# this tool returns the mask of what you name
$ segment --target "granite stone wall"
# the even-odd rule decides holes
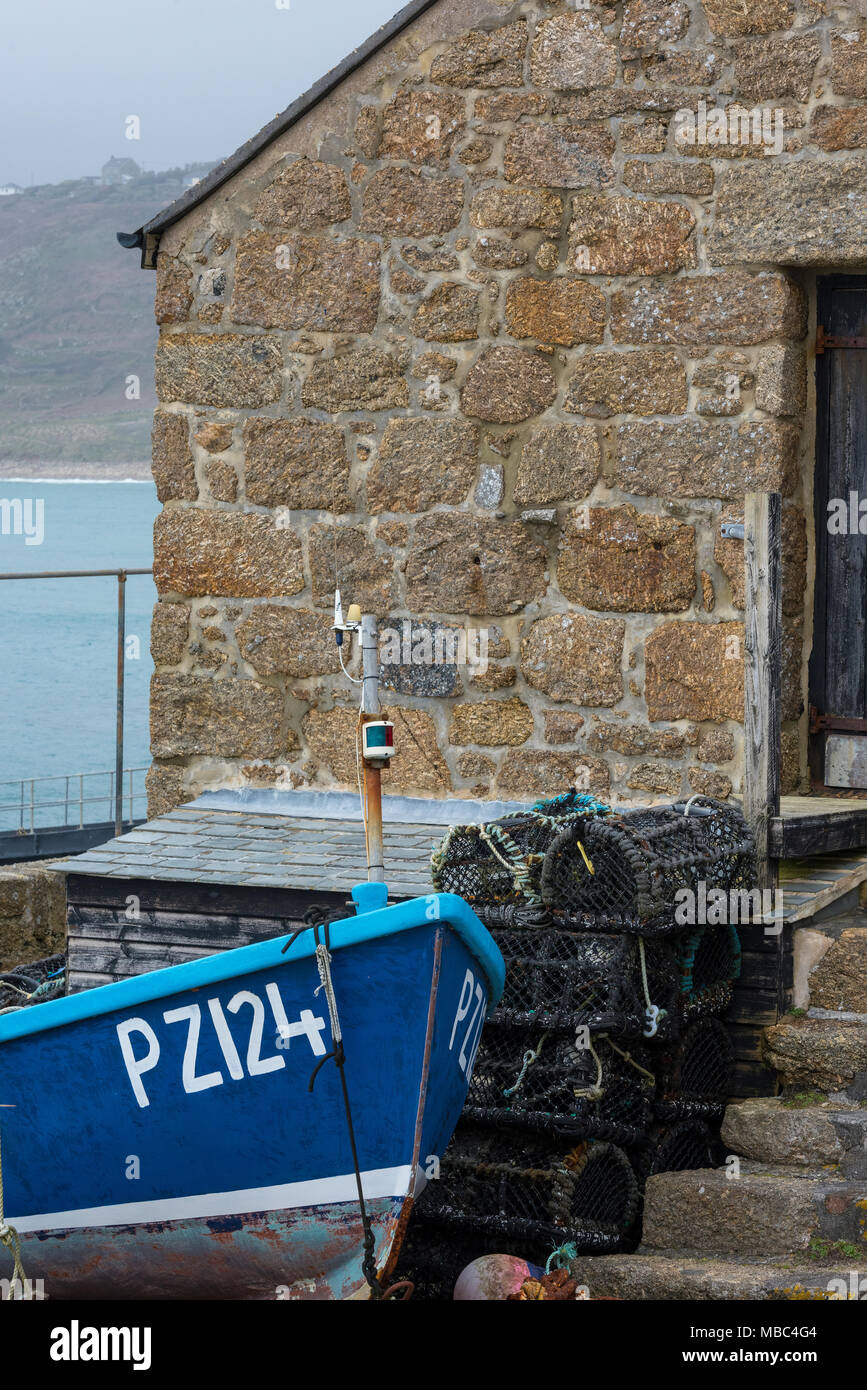
[[[702,791],[725,798],[742,785],[743,544],[721,538],[721,523],[742,518],[745,491],[777,488],[784,494],[784,790],[796,788],[805,763],[805,663],[810,643],[814,426],[808,327],[815,267],[864,267],[867,248],[867,30],[855,9],[812,0],[632,0],[614,5],[564,3],[464,4],[480,25],[428,41],[438,8],[427,14],[424,44],[407,35],[353,80],[337,107],[326,102],[162,239],[157,272],[158,359],[153,466],[163,510],[155,529],[152,813],[215,785],[355,786],[356,691],[341,673],[330,627],[334,587],[382,620],[386,698],[400,752],[386,778],[391,791],[528,797],[576,784],[623,801]],[[461,632],[472,661],[436,661]]]

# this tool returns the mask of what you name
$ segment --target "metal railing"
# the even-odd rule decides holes
[[[29,778],[0,782],[0,833],[33,834],[38,828],[84,829],[88,825],[116,819],[118,802],[115,769],[102,771]],[[147,768],[124,769],[121,791],[121,825],[124,817],[129,822],[136,820],[136,807],[146,802],[145,776]],[[91,807],[102,807],[106,813],[91,814]],[[104,779],[103,788],[93,786],[94,779]]]
[[[118,586],[117,595],[116,706],[116,751],[113,790],[115,803],[114,818],[116,836],[121,834],[123,823],[123,761],[124,725],[125,597],[126,582],[128,575],[150,575],[154,572],[150,568],[89,570],[0,573],[0,581],[47,579],[64,579],[90,577],[116,577]]]

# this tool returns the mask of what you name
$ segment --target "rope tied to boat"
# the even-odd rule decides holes
[[[332,976],[329,925],[327,921],[322,927],[324,941],[319,938],[320,926],[314,924],[315,956],[320,983],[314,994],[325,993],[333,1044],[333,1050],[318,1062],[311,1076],[307,1091],[312,1092],[319,1072],[329,1060],[333,1060],[338,1070],[355,1177],[361,1221],[364,1234],[362,1272],[375,1300],[382,1300],[386,1293],[376,1270],[376,1244],[371,1221],[366,1207],[352,1114],[344,1068],[345,1060],[342,1031]],[[285,952],[300,932],[295,932],[285,948]]]
[[[318,944],[315,952],[317,967],[321,983],[314,994],[318,995],[321,991],[325,991],[332,1037],[335,1045],[342,1044],[342,1034],[336,1000],[330,968],[331,956],[326,945]]]
[[[13,1264],[13,1275],[8,1294],[0,1296],[7,1302],[13,1300],[16,1282],[22,1287],[24,1300],[30,1301],[31,1296],[31,1290],[22,1265],[20,1251],[20,1237],[14,1227],[8,1225],[5,1220],[4,1211],[3,1177],[2,1162],[2,1147],[0,1147],[0,1243],[12,1252]]]

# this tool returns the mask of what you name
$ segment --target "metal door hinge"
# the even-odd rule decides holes
[[[848,335],[837,335],[829,334],[823,325],[818,325],[815,350],[817,355],[822,355],[827,348],[852,349],[867,349],[867,336]]]

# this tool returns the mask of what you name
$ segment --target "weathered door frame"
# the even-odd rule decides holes
[[[827,330],[830,306],[827,298],[833,290],[846,289],[867,291],[867,275],[838,273],[819,277],[817,281],[816,402],[816,435],[813,498],[815,529],[815,573],[812,648],[809,661],[808,688],[809,719],[808,758],[811,785],[814,791],[839,790],[826,787],[824,761],[826,732],[832,722],[834,727],[867,733],[867,720],[830,720],[824,709],[826,682],[826,640],[829,611],[826,562],[828,538],[826,505],[829,486],[830,456],[830,359],[827,352],[835,346],[836,339]],[[867,337],[851,344],[867,351]]]

